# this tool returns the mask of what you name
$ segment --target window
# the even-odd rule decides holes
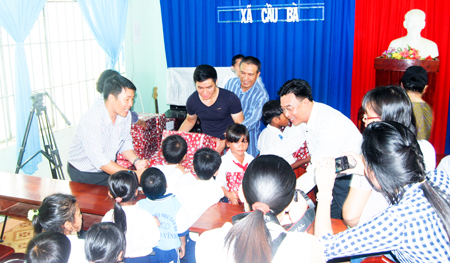
[[[100,73],[106,69],[107,56],[97,43],[82,15],[77,2],[73,0],[48,0],[45,6],[24,44],[26,53],[32,92],[47,92],[73,125],[77,125],[81,117],[90,107],[94,101],[99,95],[95,88],[95,84]],[[16,119],[14,101],[15,91],[14,84],[15,42],[1,26],[0,29],[0,148],[16,144]],[[44,101],[53,131],[63,129],[67,127],[63,119],[49,99],[45,97]],[[121,54],[116,70],[124,74],[120,69],[125,69],[123,59]],[[20,143],[22,138],[17,139]]]

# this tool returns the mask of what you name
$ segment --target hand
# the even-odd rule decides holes
[[[227,191],[227,193],[225,195],[229,200],[232,204],[236,204],[237,206],[238,202],[238,194],[237,192],[233,192]]]
[[[185,167],[180,164],[177,164],[176,167],[178,169],[183,173],[181,174],[186,174],[190,172],[188,171],[187,171]]]
[[[315,172],[316,182],[318,189],[319,193],[326,193],[331,195],[336,177],[335,170],[335,159],[333,158],[324,158],[324,159],[316,164]]]
[[[348,174],[353,174],[364,175],[365,173],[365,169],[362,155],[359,155],[353,152],[347,152],[343,154],[349,158],[349,159],[353,159],[356,161],[356,165],[355,168],[349,169],[342,172]],[[350,163],[350,160],[349,161]]]
[[[140,180],[143,173],[147,168],[143,168],[141,169],[135,170],[136,176],[137,174],[138,181],[140,184]]]
[[[184,257],[185,253],[185,245],[181,245],[179,249],[179,257],[182,258]]]
[[[135,162],[135,165],[134,165],[137,170],[145,168],[149,167],[148,166],[148,161],[144,159],[140,160],[139,160]]]
[[[157,226],[159,227],[161,224],[158,218],[159,217],[154,216]]]
[[[222,154],[224,149],[225,149],[225,140],[216,139],[216,147],[215,151],[216,151],[220,154]]]
[[[308,207],[308,205],[305,199],[299,195],[297,203],[293,200],[286,210],[286,213],[287,211],[292,222],[293,223],[294,223],[301,219],[306,211]]]
[[[143,127],[144,131],[145,130],[147,129],[147,125],[145,121],[141,119],[138,119],[138,120],[135,124],[140,126]]]

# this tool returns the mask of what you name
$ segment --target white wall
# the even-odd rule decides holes
[[[125,53],[126,77],[133,81],[138,90],[133,109],[137,112],[155,113],[155,103],[152,96],[154,87],[158,87],[158,101],[159,113],[163,113],[169,108],[166,104],[166,74],[167,66],[160,5],[160,0],[130,0],[127,19],[127,24],[125,40]]]

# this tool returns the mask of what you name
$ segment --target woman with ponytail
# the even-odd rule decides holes
[[[450,262],[450,192],[449,188],[450,178],[444,171],[435,170],[426,174],[423,157],[415,135],[409,128],[397,122],[388,121],[386,122],[375,122],[368,125],[363,134],[362,152],[363,156],[349,153],[358,163],[352,171],[356,174],[365,175],[375,190],[381,193],[391,205],[367,222],[333,236],[331,231],[330,210],[331,195],[335,177],[335,159],[327,158],[322,161],[316,169],[316,179],[319,199],[315,224],[315,234],[323,244],[327,260],[334,258],[377,253],[391,251],[399,262]]]
[[[127,247],[125,253],[125,262],[131,262],[135,263],[146,262],[150,262],[150,254],[158,243],[160,236],[157,221],[152,215],[135,204],[135,200],[138,194],[138,180],[136,174],[131,171],[119,171],[109,177],[108,182],[109,189],[108,194],[112,199],[114,203],[114,208],[106,213],[101,222],[114,222],[125,235]]]
[[[324,262],[323,254],[320,245],[315,237],[305,233],[291,232],[287,233],[280,224],[288,207],[293,201],[296,188],[296,176],[289,164],[282,158],[271,155],[263,155],[251,162],[246,171],[242,183],[242,187],[246,211],[251,211],[245,215],[238,215],[243,218],[233,224],[227,223],[221,228],[208,231],[201,235],[196,245],[196,259],[198,263],[209,262],[234,262],[238,263],[253,262],[289,262],[298,259],[302,262]]]
[[[31,220],[36,234],[39,234],[43,232],[58,232],[67,236],[71,244],[71,251],[69,261],[69,263],[87,262],[84,251],[84,240],[78,238],[77,233],[81,230],[82,224],[82,217],[80,209],[75,197],[71,195],[59,194],[53,194],[44,199],[38,210],[30,210],[28,213],[28,219]]]

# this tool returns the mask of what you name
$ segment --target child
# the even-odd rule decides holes
[[[85,252],[87,260],[91,263],[114,263],[122,261],[123,255],[126,248],[126,239],[123,231],[113,223],[107,222],[102,223],[93,224],[86,234]]]
[[[189,226],[193,225],[209,207],[217,203],[224,195],[222,190],[218,183],[213,179],[217,174],[222,161],[220,155],[215,150],[208,148],[201,148],[195,152],[193,162],[194,168],[197,178],[198,179],[190,183],[180,182],[180,187],[177,188],[175,192],[177,198],[185,209],[188,215],[187,222]],[[195,262],[195,241],[197,236],[188,235],[186,243],[186,254],[182,262]]]
[[[263,118],[267,126],[261,133],[258,139],[258,143],[257,147],[261,155],[267,154],[269,149],[272,147],[277,147],[280,143],[283,138],[283,133],[281,129],[289,125],[289,120],[285,116],[281,108],[279,100],[270,100],[264,104],[262,111]]]
[[[217,177],[217,181],[222,188],[224,195],[228,199],[224,201],[234,204],[239,204],[237,191],[241,183],[246,169],[250,162],[254,159],[250,154],[246,153],[249,143],[249,134],[247,129],[244,125],[238,124],[231,124],[226,131],[226,138],[227,146],[229,149],[226,154],[222,158],[222,162]]]
[[[27,248],[26,257],[27,258],[26,262],[31,263],[66,263],[68,262],[71,250],[71,243],[69,239],[63,234],[58,232],[45,232],[35,236],[28,244]]]
[[[152,262],[177,262],[183,257],[185,252],[186,238],[189,226],[186,223],[187,214],[176,197],[172,193],[166,194],[167,183],[164,175],[159,169],[152,167],[154,168],[149,168],[144,171],[141,178],[141,184],[143,191],[147,198],[142,200],[138,201],[138,205],[143,209],[149,212],[154,216],[158,217],[161,224],[160,231],[160,241],[157,247],[154,248],[155,255],[152,259]]]
[[[303,128],[301,125],[295,126],[289,126],[289,120],[284,116],[279,100],[270,100],[263,107],[263,115],[264,121],[269,125],[262,131],[258,140],[258,148],[260,151],[260,155],[274,154],[284,158],[291,166],[294,169],[307,164],[310,162],[310,157],[307,153],[306,143],[304,145],[304,138],[298,134],[303,134]],[[306,154],[306,159],[301,157]],[[299,147],[299,145],[303,145],[306,147]],[[282,128],[286,129],[282,133]],[[300,154],[300,158],[296,157]]]
[[[157,223],[154,217],[149,213],[133,203],[138,194],[138,185],[137,176],[131,171],[119,171],[109,177],[108,184],[109,189],[108,194],[115,202],[114,209],[107,212],[101,222],[115,222],[118,227],[125,233],[127,244],[127,248],[125,252],[125,262],[150,262],[150,254],[158,243],[160,235]]]
[[[75,262],[87,262],[84,253],[84,240],[77,238],[77,232],[81,231],[82,223],[82,217],[80,209],[75,197],[71,195],[59,194],[54,194],[45,198],[37,211],[31,210],[28,213],[28,219],[32,221],[35,233],[39,234],[43,232],[58,232],[67,236],[71,243],[71,251],[69,261],[70,263]]]
[[[186,174],[185,169],[181,164],[184,160],[186,156],[187,150],[187,144],[184,138],[179,135],[169,135],[162,143],[162,153],[167,163],[168,164],[158,165],[154,167],[162,171],[166,178],[167,184],[167,193],[173,193],[172,189],[178,181],[182,178],[186,177],[192,180],[196,179],[189,173],[187,177],[182,175]]]

